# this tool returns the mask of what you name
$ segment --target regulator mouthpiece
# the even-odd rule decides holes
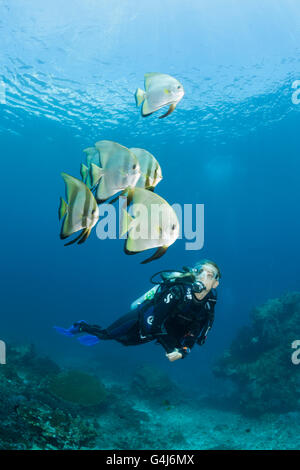
[[[204,284],[200,281],[195,281],[193,284],[193,292],[195,293],[199,293],[203,292],[206,288]]]

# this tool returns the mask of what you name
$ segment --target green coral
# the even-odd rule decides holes
[[[280,298],[271,299],[261,306],[254,309],[251,316],[251,325],[240,330],[229,348],[217,362],[214,368],[215,375],[221,378],[229,378],[236,384],[237,390],[235,400],[238,400],[241,411],[253,414],[261,414],[267,412],[280,412],[296,410],[300,410],[300,366],[295,366],[291,360],[292,349],[291,344],[299,336],[300,316],[300,293],[287,293]]]
[[[49,391],[57,397],[70,402],[85,406],[91,406],[100,404],[106,399],[106,391],[104,385],[94,376],[78,371],[73,370],[60,373],[52,378],[49,383]]]
[[[144,364],[137,369],[133,378],[132,385],[134,391],[141,395],[145,397],[160,398],[164,396],[169,396],[170,393],[175,391],[176,387],[174,383],[170,379],[166,373],[159,369],[148,364]]]

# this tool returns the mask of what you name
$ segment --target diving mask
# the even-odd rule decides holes
[[[210,281],[214,279],[218,279],[219,275],[217,270],[214,266],[207,263],[208,264],[199,265],[192,269],[197,279],[203,282],[208,281]]]

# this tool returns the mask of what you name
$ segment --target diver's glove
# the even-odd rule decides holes
[[[61,327],[55,326],[53,327],[57,332],[66,336],[73,336],[80,333],[84,331],[84,325],[87,325],[87,322],[86,322],[82,320],[82,321],[75,322],[70,328],[66,329]]]
[[[189,352],[190,352],[190,348],[186,347],[179,348],[181,349],[176,348],[171,352],[170,353],[166,353],[166,357],[168,358],[170,362],[173,362],[179,359],[184,359]]]

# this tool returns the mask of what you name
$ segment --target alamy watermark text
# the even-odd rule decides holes
[[[6,345],[4,341],[0,340],[0,364],[6,364]]]

